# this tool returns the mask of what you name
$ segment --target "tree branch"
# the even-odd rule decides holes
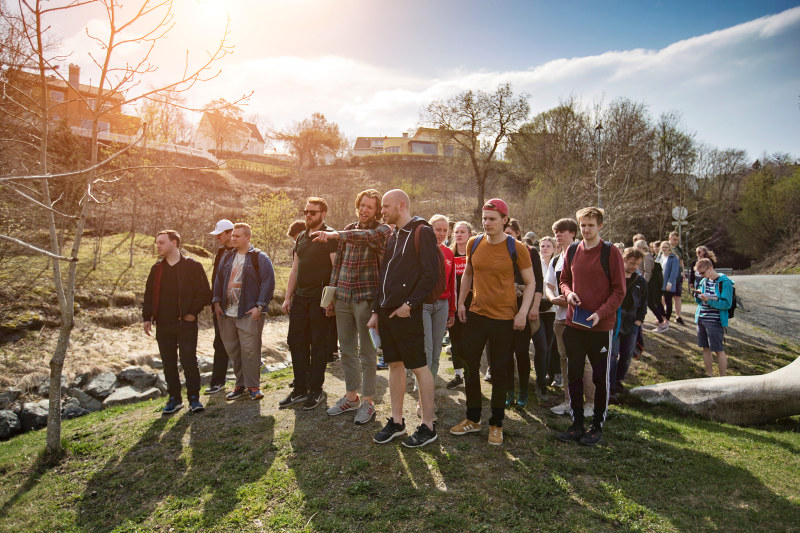
[[[2,239],[18,245],[24,248],[28,249],[56,260],[68,262],[78,262],[78,257],[72,258],[54,254],[46,250],[42,249],[18,239],[0,233],[0,239]]]

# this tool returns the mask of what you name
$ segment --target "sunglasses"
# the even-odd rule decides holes
[[[304,215],[314,215],[321,212],[322,211],[316,210],[304,210],[302,211]]]

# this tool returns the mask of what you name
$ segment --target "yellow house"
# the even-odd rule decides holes
[[[367,151],[371,153],[407,154],[419,154],[437,156],[451,157],[455,155],[458,145],[450,139],[441,134],[439,130],[431,128],[418,128],[412,137],[407,133],[403,133],[401,137],[365,138],[359,137],[353,151],[353,155],[368,155]]]

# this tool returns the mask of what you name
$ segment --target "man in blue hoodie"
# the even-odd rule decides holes
[[[705,368],[708,377],[713,377],[713,364],[712,351],[717,355],[720,376],[725,376],[727,368],[727,356],[724,350],[724,328],[728,326],[729,311],[733,301],[733,281],[725,275],[716,272],[710,259],[702,258],[695,264],[695,271],[703,277],[694,293],[695,300],[698,305],[695,315],[695,321],[697,325],[697,345],[703,349]]]
[[[402,414],[406,383],[406,369],[411,369],[417,378],[422,412],[422,422],[414,433],[401,442],[405,447],[420,447],[436,440],[437,434],[433,424],[434,382],[425,355],[422,310],[423,302],[437,284],[439,273],[439,251],[434,231],[424,219],[410,216],[410,199],[404,191],[397,189],[387,192],[382,199],[382,213],[385,223],[394,224],[396,228],[387,243],[380,270],[378,290],[368,327],[379,332],[385,362],[389,364],[389,377],[391,404],[391,415],[384,428],[374,436],[375,442],[382,444],[406,433],[405,424]]]

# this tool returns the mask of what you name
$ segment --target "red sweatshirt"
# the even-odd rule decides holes
[[[447,280],[446,289],[439,299],[446,299],[449,301],[448,312],[448,316],[451,317],[455,315],[456,307],[456,295],[455,291],[456,283],[455,258],[451,249],[442,244],[440,247],[444,255],[445,261],[445,271]]]
[[[616,311],[620,306],[625,296],[626,284],[622,255],[617,247],[612,245],[609,258],[610,282],[602,267],[601,260],[602,242],[587,251],[582,240],[578,245],[570,268],[565,267],[560,276],[560,286],[563,296],[568,297],[570,293],[575,292],[581,301],[580,307],[590,312],[599,314],[600,322],[591,330],[596,331],[610,331],[614,329]],[[573,326],[572,321],[574,307],[570,304],[567,311],[566,325],[581,328],[583,326]]]

